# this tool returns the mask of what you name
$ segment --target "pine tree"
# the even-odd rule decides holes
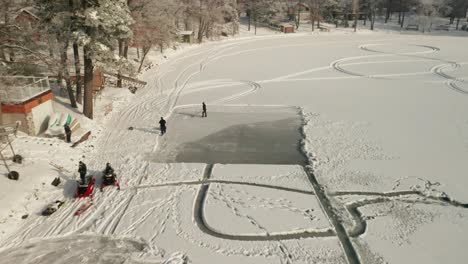
[[[84,66],[84,100],[83,111],[84,115],[91,119],[93,118],[93,75],[95,66],[113,66],[118,65],[121,61],[115,54],[119,39],[126,39],[131,38],[131,31],[130,27],[133,22],[126,0],[81,0],[81,9],[77,12],[76,29],[74,33],[74,37],[78,45],[83,46]]]
[[[66,87],[70,101],[70,103],[73,108],[77,108],[76,102],[71,83],[68,65],[68,54],[67,54],[72,32],[71,29],[72,27],[71,12],[68,0],[59,0],[55,1],[41,0],[36,0],[36,6],[38,10],[38,15],[40,18],[40,22],[51,40],[55,38],[60,48],[59,55],[60,53],[60,66],[58,70],[59,81],[61,82],[61,79],[64,79],[66,83]]]

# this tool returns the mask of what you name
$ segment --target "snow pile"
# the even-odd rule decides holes
[[[87,235],[72,236],[43,239],[34,239],[23,244],[17,247],[3,249],[0,253],[2,256],[0,263],[29,263],[46,264],[50,263],[65,264],[72,263],[93,264],[116,263],[141,263],[142,261],[146,263],[162,263],[173,264],[186,263],[187,257],[181,253],[172,253],[170,256],[164,257],[165,252],[157,248],[153,248],[142,240],[131,238],[123,238],[117,239],[103,236]]]

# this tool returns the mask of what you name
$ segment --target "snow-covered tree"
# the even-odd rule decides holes
[[[423,4],[418,11],[419,15],[419,25],[423,32],[428,31],[430,31],[432,26],[433,20],[433,18],[437,15],[437,11],[434,5],[432,4]]]
[[[235,0],[199,0],[194,2],[195,7],[191,13],[197,18],[198,25],[197,36],[199,42],[202,42],[204,36],[211,37],[217,31],[223,31],[221,30],[216,30],[216,26],[223,26],[226,22],[231,21],[238,21],[237,4]]]
[[[84,99],[83,112],[86,117],[93,119],[93,106],[92,102],[93,94],[93,86],[92,88],[94,67],[99,66],[116,67],[123,63],[120,57],[115,54],[119,39],[130,39],[132,32],[130,27],[133,22],[126,0],[81,0],[81,7],[76,16],[76,30],[73,35],[79,45],[83,46],[84,66]]]
[[[130,5],[132,16],[135,22],[132,26],[134,34],[133,41],[137,46],[142,48],[142,55],[140,59],[140,64],[137,71],[140,72],[145,59],[151,48],[157,46],[162,50],[173,42],[176,36],[176,19],[175,15],[178,11],[179,6],[177,2],[171,0],[149,0],[145,1],[132,2]]]
[[[303,0],[303,4],[307,6],[309,10],[310,14],[309,14],[311,22],[312,31],[314,31],[315,27],[315,21],[317,21],[317,26],[320,27],[320,22],[323,16],[323,13],[325,9],[330,8],[336,8],[338,4],[338,0]]]
[[[457,30],[459,27],[460,19],[466,17],[468,8],[468,0],[448,0],[450,1],[446,1],[446,5],[448,10],[450,10],[449,14],[451,23],[453,23],[455,19],[457,19],[456,28]]]
[[[46,36],[49,40],[49,44],[54,43],[58,43],[60,58],[60,67],[54,70],[58,71],[58,80],[61,85],[64,78],[66,84],[66,88],[70,101],[71,107],[76,108],[77,106],[71,83],[68,65],[68,57],[67,53],[72,36],[73,24],[72,8],[73,4],[71,0],[58,0],[54,1],[44,0],[36,0],[36,4],[37,14],[40,19],[39,21],[43,29]]]
[[[0,71],[4,74],[20,74],[25,75],[36,74],[44,66],[54,64],[49,59],[48,53],[43,50],[47,50],[45,44],[37,41],[40,34],[37,22],[38,18],[32,13],[32,4],[26,0],[0,0],[0,62],[1,60]]]
[[[249,25],[251,20],[254,22],[255,32],[256,35],[257,26],[258,22],[269,23],[273,22],[279,18],[277,17],[287,13],[288,7],[287,2],[274,0],[246,0],[245,5],[246,11],[249,18]]]

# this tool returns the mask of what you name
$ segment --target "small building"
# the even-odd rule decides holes
[[[286,33],[295,33],[295,26],[290,24],[281,24],[280,27],[281,32]]]
[[[40,18],[34,14],[32,9],[24,8],[20,10],[19,11],[14,20],[15,20],[16,23],[23,24],[27,23],[31,25],[33,25],[40,21]]]
[[[33,31],[32,34],[32,39],[35,41],[40,41],[41,39],[41,35],[39,30],[35,30],[39,26],[40,18],[34,14],[35,10],[32,8],[24,8],[19,10],[14,19],[15,24],[17,25],[24,30],[25,29],[27,29]]]
[[[12,124],[19,120],[21,123],[19,130],[30,135],[37,135],[41,133],[46,129],[49,116],[53,113],[53,94],[50,88],[49,82],[47,77],[13,76],[2,76],[0,80],[1,124],[4,125]]]
[[[190,30],[186,30],[188,31],[180,31],[176,34],[179,36],[181,42],[186,43],[192,43],[194,42],[195,36],[194,31]]]

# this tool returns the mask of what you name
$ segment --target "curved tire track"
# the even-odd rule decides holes
[[[466,83],[466,80],[462,78],[458,78],[450,75],[445,72],[444,70],[449,69],[453,71],[459,68],[466,63],[451,63],[447,64],[444,64],[438,65],[432,68],[431,72],[445,79],[447,79],[446,80],[445,84],[450,88],[455,91],[468,95],[468,91],[458,86],[457,83]]]
[[[461,203],[446,197],[442,197],[428,196],[419,191],[404,191],[383,193],[375,192],[350,191],[338,192],[332,193],[329,195],[336,196],[349,196],[353,195],[364,196],[378,196],[378,198],[367,200],[367,199],[354,202],[345,205],[346,210],[352,217],[354,221],[354,225],[348,233],[351,237],[358,237],[362,235],[366,232],[367,226],[367,222],[364,218],[358,208],[368,205],[387,202],[395,200],[391,198],[404,198],[403,196],[414,195],[421,197],[421,198],[431,200],[432,202],[424,200],[408,200],[410,199],[398,200],[401,202],[406,202],[414,204],[419,203],[426,204],[447,205],[451,206],[464,208],[468,208],[468,203]]]
[[[218,238],[231,240],[252,241],[272,241],[294,239],[308,238],[317,237],[326,237],[335,236],[335,233],[331,229],[323,231],[305,231],[286,233],[277,233],[279,234],[272,233],[265,235],[233,235],[225,234],[218,232],[210,227],[206,222],[204,215],[204,207],[206,199],[207,194],[211,183],[206,183],[200,186],[199,190],[195,199],[194,210],[193,214],[196,224],[201,231],[207,234]],[[208,164],[205,168],[204,173],[203,180],[207,182],[211,176],[214,165],[212,164]]]
[[[368,48],[370,46],[383,45],[385,44],[365,44],[359,46],[359,49],[366,51],[375,53],[379,53],[379,55],[356,56],[354,57],[343,58],[335,61],[330,64],[330,67],[338,71],[351,76],[360,77],[364,78],[385,79],[385,75],[368,75],[354,72],[344,69],[341,65],[343,62],[352,60],[368,58],[373,58],[393,56],[397,56],[414,57],[421,58],[425,60],[431,60],[444,61],[437,59],[424,57],[422,56],[418,56],[418,54],[427,54],[436,52],[441,50],[436,47],[425,45],[409,45],[414,46],[421,47],[429,49],[429,51],[414,52],[404,53],[397,53],[385,52],[372,49]],[[392,74],[388,76],[398,76],[398,74]],[[408,75],[407,73],[401,75]]]

